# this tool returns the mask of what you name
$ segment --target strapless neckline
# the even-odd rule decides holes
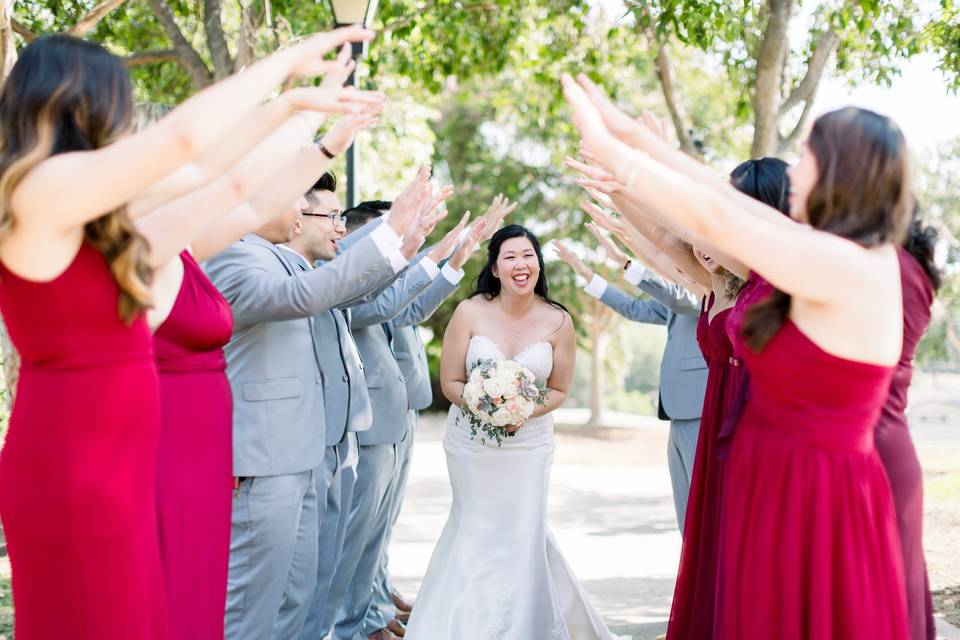
[[[490,338],[481,334],[473,334],[470,339],[472,341],[478,338],[485,341],[494,347],[505,359],[515,361],[527,352],[533,350],[535,347],[543,345],[548,347],[552,350],[552,344],[543,340],[534,342],[524,347],[512,356],[508,356],[502,347],[497,342]]]

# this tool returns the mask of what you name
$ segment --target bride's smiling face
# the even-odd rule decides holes
[[[505,240],[501,246],[497,260],[492,274],[500,280],[502,290],[509,290],[518,295],[532,295],[540,273],[539,261],[534,247],[528,238],[522,236]]]

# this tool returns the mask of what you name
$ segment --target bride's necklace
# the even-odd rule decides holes
[[[521,339],[521,331],[517,327],[510,315],[503,306],[502,302],[498,297],[498,301],[503,314],[514,333],[514,337],[517,341]],[[529,309],[522,317],[521,319],[525,319],[527,314],[529,313]]]

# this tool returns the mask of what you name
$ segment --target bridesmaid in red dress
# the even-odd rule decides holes
[[[232,335],[232,314],[228,303],[200,268],[189,250],[180,254],[183,270],[180,290],[170,314],[156,332],[154,341],[160,384],[161,420],[157,476],[157,505],[161,552],[173,638],[223,639],[231,514],[232,466],[232,395],[225,372],[225,360],[222,348]]]
[[[722,500],[726,482],[726,460],[729,448],[729,436],[723,432],[730,413],[739,413],[747,378],[741,357],[736,353],[729,329],[731,319],[756,293],[756,277],[744,283],[700,250],[693,250],[697,263],[712,281],[712,290],[698,326],[698,341],[709,368],[700,432],[687,510],[680,562],[668,629],[667,637],[705,640],[712,637],[718,597],[716,593]],[[731,172],[731,182],[737,189],[758,200],[783,211],[788,208],[787,164],[776,157],[745,161]]]
[[[22,362],[7,438],[0,460],[0,510],[10,554],[15,612],[15,636],[20,640],[156,640],[170,637],[160,557],[155,491],[160,416],[158,378],[146,312],[151,305],[153,266],[165,263],[193,239],[199,215],[183,201],[207,183],[171,191],[144,212],[142,198],[156,183],[191,161],[227,134],[237,137],[237,125],[286,79],[310,75],[325,52],[349,39],[369,38],[366,31],[348,28],[313,37],[195,95],[154,126],[130,135],[133,108],[131,83],[122,62],[97,44],[62,35],[40,37],[23,50],[0,92],[0,308]],[[298,97],[331,101],[331,91],[311,88]],[[277,126],[292,114],[284,101],[271,114]],[[150,219],[150,233],[135,228],[132,218]],[[260,139],[270,134],[268,126],[257,129]],[[192,225],[182,220],[189,207]]]
[[[929,589],[923,546],[923,495],[922,472],[906,419],[907,396],[913,373],[912,362],[917,345],[929,324],[935,291],[940,285],[941,277],[933,261],[933,251],[936,233],[932,228],[924,227],[915,217],[906,246],[899,250],[903,303],[904,325],[903,350],[891,384],[890,391],[875,430],[875,443],[890,482],[895,506],[904,566],[911,640],[935,640],[936,636],[931,595]]]
[[[792,219],[739,193],[710,170],[650,135],[643,124],[627,117],[584,75],[577,81],[564,77],[564,90],[587,151],[615,176],[622,190],[640,201],[659,219],[736,258],[779,289],[749,310],[743,334],[746,365],[751,371],[751,395],[737,428],[730,457],[722,510],[719,589],[724,601],[714,635],[722,639],[846,639],[899,640],[909,637],[902,561],[890,487],[872,438],[903,343],[898,247],[906,237],[912,207],[906,144],[899,129],[890,119],[860,108],[845,108],[818,117],[798,163],[790,169]]]

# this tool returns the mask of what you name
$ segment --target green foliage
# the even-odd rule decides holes
[[[930,23],[927,33],[930,45],[938,55],[940,62],[939,68],[947,75],[952,92],[960,91],[960,5],[953,0],[941,0],[942,16]]]
[[[934,317],[928,332],[918,346],[917,361],[919,366],[946,366],[952,368],[960,365],[960,302],[960,137],[944,142],[927,155],[916,162],[915,185],[924,218],[939,229],[941,237],[941,246],[945,277],[944,284],[938,293]]]
[[[13,637],[13,599],[12,595],[11,582],[9,577],[0,577],[0,635],[11,638]]]

